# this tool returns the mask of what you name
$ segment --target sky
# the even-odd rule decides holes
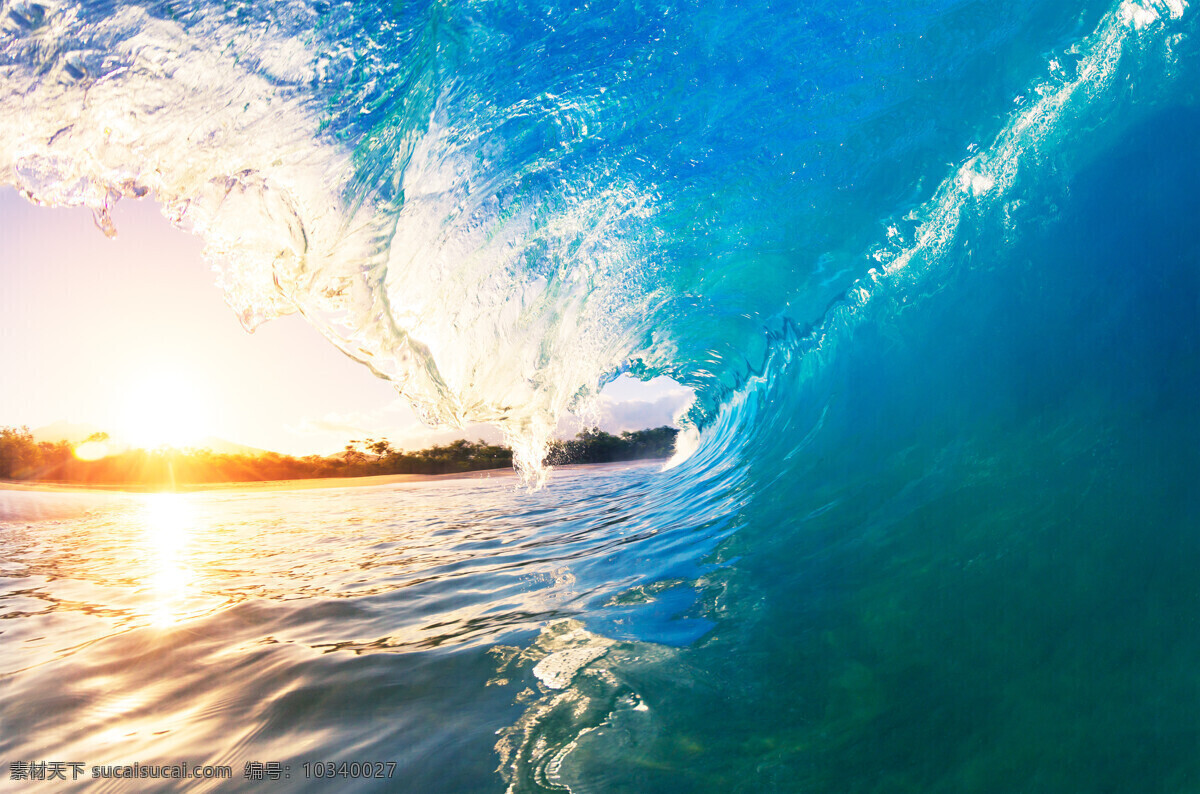
[[[297,315],[276,319],[247,334],[225,303],[197,238],[170,226],[153,200],[122,201],[113,212],[119,236],[108,240],[95,226],[87,209],[36,207],[11,188],[0,190],[0,426],[27,426],[34,429],[59,422],[88,424],[135,444],[190,443],[207,436],[295,455],[336,452],[353,438],[386,437],[397,447],[415,449],[457,438],[500,440],[497,431],[484,425],[438,431],[424,427],[392,386],[340,352]],[[665,377],[646,384],[623,376],[603,391],[599,426],[613,432],[670,424],[691,398],[691,393]],[[574,434],[579,424],[567,422],[559,427],[563,435]]]

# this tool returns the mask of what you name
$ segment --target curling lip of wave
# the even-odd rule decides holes
[[[225,14],[223,6],[195,5],[178,20],[135,6],[121,6],[105,17],[84,5],[5,2],[0,37],[5,91],[0,108],[0,160],[8,165],[4,179],[37,203],[90,206],[102,231],[115,234],[109,211],[118,199],[153,193],[172,222],[202,236],[229,303],[248,329],[281,314],[300,312],[342,350],[394,383],[430,423],[494,422],[508,435],[525,470],[538,479],[545,443],[562,413],[585,404],[620,370],[640,332],[629,297],[638,293],[639,272],[611,228],[649,217],[648,203],[636,187],[616,181],[545,220],[549,191],[523,192],[522,185],[553,169],[552,161],[510,174],[472,173],[480,148],[502,145],[496,135],[481,144],[454,127],[442,105],[444,87],[424,84],[419,63],[396,119],[330,130],[339,69],[349,69],[359,56],[340,39],[324,40],[314,9],[298,4],[256,26]],[[523,264],[534,259],[568,260],[555,271]]]
[[[688,441],[670,469],[695,456],[687,465],[709,474],[717,469],[716,463],[734,457],[732,446],[754,444],[756,424],[770,402],[787,393],[781,375],[820,366],[826,354],[856,324],[907,299],[911,284],[940,279],[955,260],[949,253],[964,222],[980,214],[985,223],[1013,192],[1020,176],[1079,133],[1072,122],[1103,112],[1119,99],[1111,89],[1132,40],[1159,22],[1181,18],[1187,6],[1175,0],[1142,4],[1122,1],[1074,49],[1080,59],[1074,75],[1040,87],[1037,100],[1015,110],[990,146],[950,173],[929,203],[915,214],[925,218],[908,245],[895,237],[874,252],[878,266],[841,300],[835,302],[820,322],[802,331],[783,318],[765,367],[725,401],[707,433],[685,432],[680,437]],[[571,790],[569,772],[582,739],[605,727],[629,727],[619,716],[631,708],[614,697],[606,709],[591,712],[579,705],[594,696],[597,686],[594,680],[581,687],[574,679],[596,659],[620,672],[606,639],[589,637],[590,642],[562,650],[548,644],[549,630],[530,649],[539,652],[554,651],[541,664],[555,663],[567,672],[554,675],[534,670],[547,689],[510,728],[503,730],[497,747],[511,791],[556,789]],[[788,458],[807,447],[822,428],[829,410],[826,402],[812,428],[800,439],[792,432],[779,434]],[[839,506],[840,497],[815,507],[799,521],[805,523]],[[595,670],[594,678],[616,686],[621,677],[608,670]],[[604,752],[594,746],[582,764],[591,763]],[[563,728],[567,711],[579,716],[568,731]],[[623,740],[608,737],[610,748]],[[772,417],[779,420],[784,411],[774,411]]]
[[[177,19],[137,6],[122,6],[107,16],[86,5],[8,2],[0,10],[0,60],[7,88],[0,101],[0,160],[10,165],[5,178],[35,202],[90,206],[102,230],[114,232],[108,209],[122,197],[154,193],[173,222],[202,235],[230,304],[247,327],[298,310],[341,349],[396,385],[431,423],[494,422],[506,432],[523,470],[539,482],[544,444],[564,411],[587,407],[601,386],[634,359],[669,360],[672,329],[654,329],[655,309],[671,300],[632,241],[654,228],[658,188],[633,175],[615,175],[601,152],[585,165],[564,165],[608,107],[605,94],[523,100],[508,107],[458,107],[463,81],[440,74],[438,27],[414,25],[408,51],[388,54],[400,66],[386,67],[363,25],[328,29],[315,8],[293,3],[285,13],[252,9],[249,22],[218,7],[195,3]],[[1095,94],[1109,82],[1127,36],[1184,13],[1182,0],[1124,1],[1085,42],[1076,75],[1038,89],[1042,98],[1017,113],[989,149],[974,157],[941,185],[908,246],[899,238],[874,252],[880,264],[800,340],[786,317],[773,345],[786,358],[802,355],[863,309],[885,281],[900,284],[921,278],[953,241],[965,210],[992,204],[1010,189],[1022,160],[1054,134],[1059,118],[1078,93]],[[374,64],[380,72],[359,85],[340,74],[358,63]]]
[[[746,375],[737,389],[737,399],[722,399],[720,417],[712,423],[720,435],[745,440],[754,424],[758,403],[745,399],[751,393],[768,400],[762,387],[798,363],[806,373],[823,363],[841,338],[871,315],[909,301],[915,295],[939,281],[952,260],[948,255],[966,218],[987,213],[1010,195],[1021,171],[1027,171],[1074,130],[1063,128],[1063,116],[1091,112],[1094,100],[1115,98],[1104,93],[1115,77],[1129,39],[1156,23],[1182,18],[1188,5],[1180,0],[1123,1],[1103,18],[1091,35],[1070,49],[1080,59],[1072,75],[1067,75],[1056,59],[1049,63],[1053,81],[1037,84],[1030,92],[1039,98],[1015,111],[989,147],[971,157],[945,179],[929,202],[908,214],[905,219],[922,219],[907,242],[894,225],[889,228],[888,241],[875,249],[870,257],[879,264],[833,302],[819,320],[802,329],[786,315],[776,318],[775,329],[769,332],[770,348],[761,368]],[[690,458],[704,442],[706,435],[684,433],[679,438],[688,445],[667,464],[669,469]],[[724,441],[715,445],[728,455]]]

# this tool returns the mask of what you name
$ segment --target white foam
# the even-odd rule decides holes
[[[347,44],[321,41],[304,3],[287,4],[288,23],[246,27],[218,4],[193,6],[185,24],[124,5],[105,18],[84,2],[27,3],[0,2],[0,179],[41,203],[89,206],[106,234],[114,232],[108,209],[120,198],[153,192],[172,221],[202,236],[228,301],[247,328],[282,314],[300,312],[338,347],[396,385],[428,421],[453,426],[485,421],[501,427],[532,482],[540,482],[547,441],[564,413],[593,399],[600,384],[641,350],[645,338],[668,338],[648,326],[659,297],[636,246],[654,211],[654,189],[606,172],[603,162],[578,173],[578,186],[563,176],[554,159],[584,138],[604,94],[588,98],[538,97],[536,106],[507,109],[557,123],[562,145],[519,168],[504,159],[505,136],[494,129],[516,116],[471,107],[458,120],[436,95],[400,127],[385,130],[402,139],[376,152],[370,130],[324,130],[332,97],[319,93]],[[1085,106],[1109,86],[1130,36],[1185,13],[1183,0],[1123,0],[1079,46],[1078,69],[1072,78],[1037,86],[993,142],[950,176],[927,205],[911,242],[894,233],[876,257],[883,269],[852,289],[841,313],[852,314],[869,302],[882,278],[916,277],[952,245],[965,214],[999,201],[1059,131],[1064,112]],[[363,157],[378,157],[371,174],[360,174]],[[530,187],[544,174],[555,174],[552,187]]]
[[[428,422],[454,426],[486,421],[500,426],[535,483],[545,476],[540,463],[558,420],[628,359],[648,314],[637,260],[624,246],[621,225],[644,220],[650,203],[639,186],[609,178],[607,189],[585,191],[547,215],[542,197],[519,187],[522,179],[553,163],[487,173],[487,164],[502,156],[502,139],[458,128],[433,96],[428,119],[408,118],[390,133],[406,136],[394,154],[378,152],[380,179],[366,179],[358,172],[366,130],[341,138],[322,130],[330,109],[320,81],[336,68],[340,42],[322,42],[307,17],[315,12],[298,2],[277,13],[298,15],[293,24],[245,26],[217,3],[192,7],[185,24],[127,5],[104,18],[84,3],[43,4],[44,14],[8,0],[0,4],[0,50],[6,63],[0,109],[0,178],[40,204],[90,206],[105,233],[116,233],[108,211],[119,198],[153,193],[172,222],[203,237],[227,300],[247,329],[285,313],[300,312],[343,351],[394,383]],[[568,138],[584,136],[590,110],[585,104],[552,97]],[[542,273],[531,251],[559,264]]]
[[[535,676],[546,686],[552,689],[564,689],[569,685],[579,671],[593,661],[606,653],[611,642],[606,642],[565,649],[551,654],[538,663],[533,670]]]

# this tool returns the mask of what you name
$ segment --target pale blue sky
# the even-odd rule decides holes
[[[137,421],[138,394],[160,382],[192,392],[206,432],[240,443],[297,454],[334,451],[352,437],[384,435],[409,448],[461,436],[463,432],[433,433],[422,426],[391,386],[339,352],[296,315],[274,320],[248,335],[225,305],[196,238],[171,227],[151,201],[124,201],[113,212],[120,236],[109,241],[94,227],[89,210],[36,208],[11,189],[0,189],[0,374],[0,425],[27,425],[34,428],[62,420],[92,424],[114,432]],[[664,424],[688,400],[685,392],[668,379],[646,384],[623,378],[605,390],[603,426],[614,431]],[[466,436],[497,438],[483,427],[471,427]]]

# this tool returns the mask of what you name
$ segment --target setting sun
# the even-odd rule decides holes
[[[164,446],[183,447],[199,443],[209,433],[207,403],[197,385],[186,377],[176,373],[158,373],[141,380],[127,395],[120,434],[127,442],[139,447],[154,448]]]
[[[76,458],[82,461],[94,461],[102,459],[108,456],[111,452],[110,447],[105,440],[88,440],[78,445],[73,449],[73,453]]]

